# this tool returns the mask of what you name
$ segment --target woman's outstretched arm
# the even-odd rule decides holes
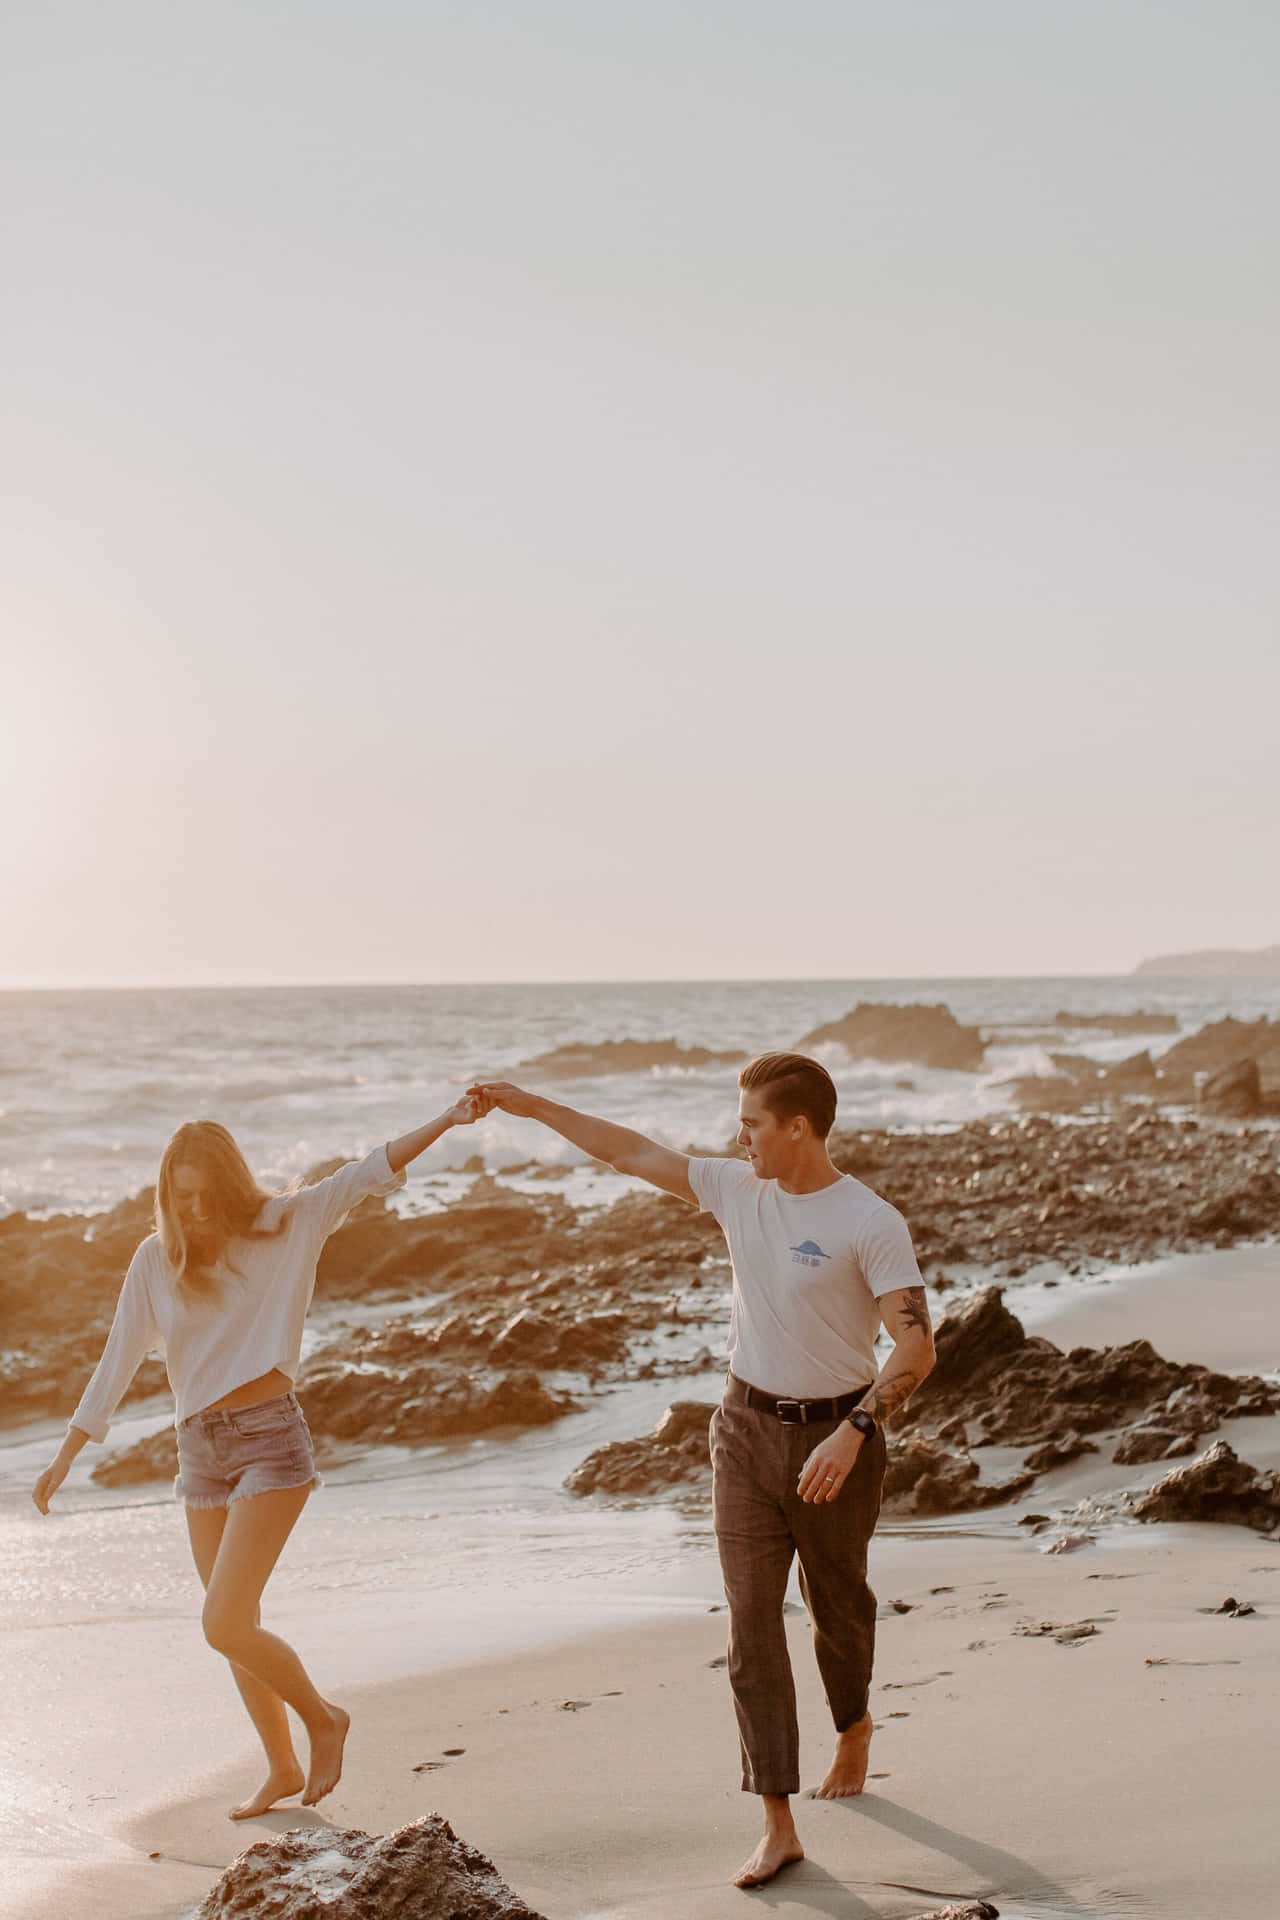
[[[425,1151],[453,1126],[471,1124],[482,1117],[487,1110],[486,1102],[472,1094],[467,1094],[436,1119],[387,1143],[386,1150],[388,1162],[393,1173],[398,1173]]]

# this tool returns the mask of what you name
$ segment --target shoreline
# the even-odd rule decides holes
[[[720,1668],[725,1626],[713,1557],[687,1556],[706,1520],[681,1522],[667,1502],[639,1509],[566,1508],[561,1539],[611,1538],[631,1576],[578,1583],[577,1621],[544,1619],[543,1643],[502,1651],[503,1618],[532,1624],[530,1591],[487,1591],[489,1650],[475,1657],[476,1608],[466,1586],[415,1587],[424,1532],[412,1505],[390,1507],[371,1482],[358,1495],[362,1524],[409,1532],[398,1587],[351,1588],[349,1501],[308,1519],[310,1570],[282,1569],[271,1611],[357,1717],[345,1780],[318,1811],[289,1806],[241,1827],[224,1810],[253,1780],[258,1760],[223,1670],[203,1647],[170,1507],[158,1502],[113,1535],[85,1509],[83,1553],[149,1566],[168,1553],[175,1573],[141,1612],[78,1621],[73,1603],[50,1629],[14,1636],[55,1711],[35,1713],[5,1760],[39,1781],[44,1838],[31,1827],[6,1876],[12,1920],[180,1920],[234,1855],[260,1837],[306,1823],[385,1830],[437,1809],[549,1920],[705,1920],[745,1911],[728,1878],[755,1841],[759,1809],[738,1787],[732,1707]],[[1047,1473],[1021,1503],[934,1523],[884,1524],[873,1545],[872,1579],[882,1606],[872,1710],[878,1725],[869,1793],[849,1804],[796,1803],[808,1858],[758,1904],[904,1920],[949,1895],[988,1893],[1007,1920],[1090,1920],[1122,1910],[1129,1920],[1196,1920],[1205,1910],[1267,1920],[1275,1905],[1263,1798],[1275,1751],[1270,1702],[1280,1675],[1280,1542],[1232,1526],[1106,1526],[1088,1549],[1051,1555],[1016,1526],[1029,1507],[1074,1500],[1105,1479],[1133,1484],[1158,1472],[1078,1464]],[[1280,1248],[1264,1244],[1180,1259],[1042,1293],[1027,1326],[1063,1344],[1136,1337],[1213,1366],[1239,1365],[1241,1323],[1275,1327]],[[818,1778],[831,1739],[802,1614],[791,1616],[807,1778]],[[421,1637],[448,1608],[474,1631],[469,1654],[457,1633],[424,1662]],[[1264,1466],[1280,1445],[1276,1419],[1247,1422],[1247,1457]],[[111,1724],[112,1703],[148,1699],[146,1730]],[[1076,1644],[1031,1631],[1045,1622],[1096,1627]],[[655,1519],[669,1588],[659,1602],[648,1515]],[[89,1696],[88,1728],[70,1727],[56,1705]],[[177,1755],[186,1769],[157,1793],[157,1767]],[[1237,1619],[1214,1612],[1229,1594],[1256,1609]],[[201,1725],[201,1757],[191,1758],[191,1721]]]
[[[904,1920],[945,1898],[989,1897],[1007,1919],[1098,1920],[1121,1909],[1132,1920],[1195,1920],[1206,1911],[1230,1912],[1233,1920],[1270,1920],[1275,1895],[1261,1801],[1274,1751],[1270,1701],[1280,1673],[1280,1546],[1230,1528],[1162,1527],[1063,1562],[1020,1540],[927,1535],[878,1542],[879,1647],[872,1699],[877,1726],[867,1793],[850,1803],[795,1802],[808,1860],[777,1885],[802,1910]],[[592,1632],[539,1649],[415,1673],[343,1693],[356,1718],[344,1782],[319,1810],[288,1806],[238,1827],[224,1813],[253,1770],[249,1751],[189,1779],[181,1795],[139,1801],[109,1827],[114,1857],[70,1866],[8,1910],[22,1920],[178,1920],[244,1846],[299,1825],[386,1831],[437,1810],[548,1920],[713,1920],[744,1911],[729,1877],[756,1839],[758,1804],[739,1790],[732,1709],[722,1670],[725,1615],[710,1613]],[[805,1779],[819,1779],[831,1739],[803,1617],[788,1621],[801,1713]],[[1240,1621],[1212,1613],[1221,1590],[1252,1595],[1258,1613]],[[1062,1643],[1038,1629],[1050,1622],[1094,1625],[1083,1643]],[[1199,1755],[1196,1794],[1186,1794],[1187,1752]],[[1253,1803],[1238,1783],[1259,1782]],[[838,1884],[846,1905],[826,1905]]]

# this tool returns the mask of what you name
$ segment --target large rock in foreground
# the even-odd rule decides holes
[[[979,1029],[962,1025],[945,1005],[860,1003],[841,1018],[815,1028],[797,1043],[800,1051],[831,1041],[839,1042],[853,1058],[871,1058],[887,1062],[909,1062],[934,1068],[974,1072],[983,1065],[984,1045]]]
[[[1204,1454],[1165,1475],[1137,1500],[1132,1509],[1137,1518],[1144,1521],[1210,1521],[1244,1525],[1266,1533],[1280,1526],[1280,1472],[1261,1472],[1240,1459],[1225,1441],[1216,1441]]]
[[[231,1864],[193,1915],[191,1920],[391,1920],[392,1915],[414,1920],[545,1920],[502,1880],[491,1860],[457,1837],[444,1817],[434,1813],[384,1836],[326,1826],[300,1829],[250,1847]]]

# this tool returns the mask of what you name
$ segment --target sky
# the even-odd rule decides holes
[[[912,976],[1126,971],[1149,953],[1280,940],[1277,575],[1280,12],[1252,1],[1020,0],[550,4],[550,0],[218,0],[45,1],[8,7],[0,34],[0,418],[0,985]]]

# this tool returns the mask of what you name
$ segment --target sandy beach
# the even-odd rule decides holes
[[[50,1828],[42,1846],[36,1814],[11,1809],[5,1913],[24,1920],[179,1920],[240,1849],[267,1834],[318,1822],[382,1832],[438,1809],[549,1920],[715,1920],[754,1903],[779,1914],[908,1916],[964,1894],[989,1896],[1006,1916],[1269,1917],[1276,1908],[1268,1809],[1280,1647],[1280,1543],[1235,1526],[1112,1524],[1074,1553],[1050,1553],[1017,1522],[1030,1510],[1061,1512],[1098,1486],[1148,1485],[1165,1467],[1115,1468],[1082,1461],[1042,1477],[1028,1497],[993,1512],[881,1529],[872,1573],[881,1604],[871,1780],[859,1801],[799,1804],[807,1861],[750,1896],[726,1883],[756,1838],[757,1803],[740,1792],[717,1578],[706,1545],[659,1599],[635,1580],[589,1592],[497,1597],[492,1614],[413,1606],[411,1566],[398,1596],[289,1589],[275,1605],[356,1716],[346,1773],[338,1791],[315,1812],[289,1806],[242,1827],[224,1817],[257,1765],[223,1676],[201,1643],[190,1597],[181,1598],[176,1541],[119,1529],[120,1554],[174,1560],[174,1592],[145,1616],[99,1619],[81,1630],[6,1634],[27,1675],[7,1756],[22,1763]],[[1070,1291],[1027,1294],[1027,1325],[1064,1346],[1146,1336],[1161,1350],[1225,1368],[1270,1368],[1280,1250],[1263,1246],[1192,1256]],[[818,1779],[831,1737],[801,1610],[791,1618],[807,1772]],[[1227,1433],[1242,1456],[1262,1468],[1280,1464],[1274,1419],[1246,1419]],[[1244,1616],[1216,1612],[1228,1595],[1254,1608]]]

